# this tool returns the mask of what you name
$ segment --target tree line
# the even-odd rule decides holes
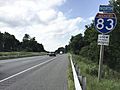
[[[92,60],[92,61],[97,63],[99,62],[99,58],[100,46],[97,45],[97,38],[99,33],[95,30],[94,24],[94,20],[90,25],[86,25],[85,28],[84,36],[81,34],[75,35],[77,36],[72,36],[70,40],[69,45],[66,46],[67,50],[67,51],[71,52],[75,54],[82,55],[80,56],[86,57],[90,60]],[[120,0],[114,1],[116,0],[110,0],[109,3],[111,5],[113,5],[114,9],[114,13],[116,14],[117,18],[117,25],[115,29],[109,34],[110,36],[110,41],[109,46],[105,46],[104,55],[104,61],[103,63],[110,67],[110,68],[115,70],[119,72],[120,72]]]
[[[35,52],[44,52],[45,51],[43,45],[38,43],[35,39],[35,37],[31,38],[29,34],[25,34],[23,38],[22,42],[21,42],[15,38],[15,36],[8,33],[9,32],[1,33],[0,31],[0,52],[7,52],[16,51],[20,51]]]

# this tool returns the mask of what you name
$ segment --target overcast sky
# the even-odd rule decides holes
[[[8,32],[11,34],[15,35],[15,36],[18,40],[22,41],[23,36],[27,33],[28,34],[32,37],[36,37],[36,39],[38,42],[43,44],[46,51],[47,50],[52,51],[57,49],[59,47],[64,46],[68,44],[70,39],[72,35],[75,35],[79,33],[84,33],[84,27],[86,24],[90,24],[90,23],[98,11],[99,9],[99,5],[102,4],[108,4],[108,1],[110,0],[0,0],[0,31],[3,32]]]

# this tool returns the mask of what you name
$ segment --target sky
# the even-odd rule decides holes
[[[32,37],[36,37],[36,41],[38,41],[38,43],[42,43],[46,51],[53,51],[60,47],[65,47],[63,46],[68,45],[70,40],[71,36],[74,36],[80,33],[84,34],[85,29],[85,25],[87,25],[91,23],[95,16],[99,11],[99,5],[108,4],[109,0],[0,0],[0,32],[4,33],[5,32],[15,35],[16,38],[21,42],[24,35],[24,34],[28,34]]]

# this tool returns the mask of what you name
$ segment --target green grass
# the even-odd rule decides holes
[[[87,90],[120,90],[120,73],[117,72],[112,70],[106,66],[103,66],[104,74],[103,72],[103,77],[100,82],[98,82],[97,77],[98,70],[98,66],[97,64],[92,62],[93,61],[87,60],[87,59],[80,56],[74,55],[73,56],[73,61],[77,63],[80,68],[81,72],[82,75],[87,77]]]
[[[40,52],[0,52],[0,60],[7,59],[17,58],[28,57],[34,56],[45,55],[47,53],[43,52],[39,53]]]
[[[68,83],[68,90],[75,90],[73,77],[71,63],[70,65],[70,61],[69,60],[68,70],[67,71]]]

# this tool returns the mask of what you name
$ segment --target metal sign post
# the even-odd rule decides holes
[[[102,68],[104,55],[104,45],[101,45],[100,50],[100,56],[99,63],[98,76],[98,81],[99,81],[102,75]]]
[[[102,45],[100,47],[100,56],[99,63],[98,76],[98,81],[100,81],[101,76],[102,78],[102,72],[103,74],[102,69],[103,65],[102,67],[103,63],[104,53],[104,45],[108,46],[109,44],[109,35],[100,34],[99,36],[98,34],[98,45]]]

